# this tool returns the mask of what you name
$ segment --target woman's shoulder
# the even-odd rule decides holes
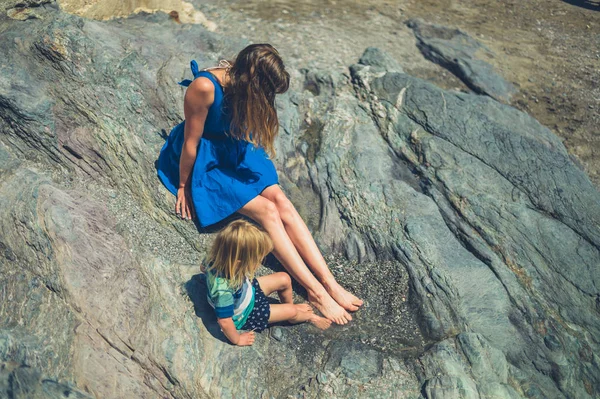
[[[192,81],[188,87],[188,91],[191,90],[195,92],[202,93],[208,93],[212,94],[215,90],[215,85],[213,81],[209,77],[205,76],[198,76]]]
[[[215,86],[209,78],[200,76],[192,81],[185,93],[184,102],[194,106],[192,108],[203,107],[209,108],[215,101]]]

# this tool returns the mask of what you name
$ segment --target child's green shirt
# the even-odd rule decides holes
[[[212,271],[206,272],[207,294],[209,304],[213,307],[218,318],[225,318],[232,317],[235,327],[239,330],[245,324],[248,317],[254,307],[254,300],[255,292],[250,280],[246,278],[241,288],[235,291],[231,288],[227,279],[223,277],[218,276]]]

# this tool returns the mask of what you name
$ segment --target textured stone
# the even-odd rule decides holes
[[[339,367],[344,375],[348,378],[366,382],[382,373],[382,357],[378,352],[367,347],[352,343],[340,342],[334,345],[331,351],[325,367],[328,369],[333,370]]]
[[[516,91],[512,84],[508,82],[498,74],[487,60],[494,57],[493,53],[486,47],[463,31],[433,24],[428,24],[418,19],[408,20],[407,25],[413,30],[417,39],[417,46],[425,57],[431,61],[447,69],[454,74],[476,93],[485,94],[500,101],[509,102],[512,96]]]
[[[402,68],[399,63],[385,52],[378,48],[374,47],[368,47],[364,52],[360,59],[359,58],[359,63],[363,65],[375,67],[379,67],[386,71],[393,71],[402,73],[404,72]]]
[[[197,25],[178,26],[166,14],[140,15],[120,21],[99,22],[68,15],[51,6],[37,8],[42,18],[23,21],[0,17],[0,58],[12,60],[0,70],[0,222],[0,327],[1,395],[8,396],[10,375],[18,376],[23,394],[63,387],[82,397],[295,397],[468,398],[568,397],[593,398],[600,387],[598,359],[600,328],[597,307],[600,255],[600,194],[568,156],[559,139],[529,116],[485,96],[448,92],[401,72],[383,51],[371,49],[345,74],[319,70],[290,71],[302,84],[277,99],[280,130],[275,161],[282,186],[307,221],[337,278],[367,301],[350,325],[319,332],[310,326],[285,326],[284,341],[259,334],[253,348],[238,348],[227,343],[206,300],[206,287],[197,269],[216,228],[198,230],[173,216],[173,197],[158,183],[153,164],[170,128],[182,120],[183,89],[175,83],[189,76],[189,59],[206,65],[240,50],[247,43],[223,38]]]

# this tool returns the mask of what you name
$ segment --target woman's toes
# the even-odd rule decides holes
[[[326,293],[323,296],[319,297],[310,293],[309,294],[309,301],[320,311],[322,315],[336,323],[339,324],[342,319],[346,316],[344,315],[348,313]]]
[[[354,295],[347,291],[334,280],[333,281],[323,282],[326,289],[335,301],[345,309],[350,311],[354,311],[358,310],[358,307],[362,305],[363,301],[358,298]]]

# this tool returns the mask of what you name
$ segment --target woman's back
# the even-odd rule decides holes
[[[229,131],[231,119],[227,112],[225,104],[224,88],[223,87],[214,74],[206,70],[202,70],[194,72],[194,79],[201,77],[204,77],[210,80],[214,86],[214,99],[213,103],[210,107],[204,124],[203,137],[207,139],[216,139],[223,138],[224,134]]]
[[[227,109],[224,89],[214,74],[205,70],[199,70],[196,61],[191,61],[191,67],[194,79],[202,77],[209,79],[214,84],[214,100],[210,106],[205,120],[201,138],[196,149],[196,156],[188,185],[198,221],[201,226],[206,226],[219,222],[234,213],[258,195],[267,187],[278,183],[278,177],[274,166],[263,148],[257,147],[246,141],[233,138],[229,133],[231,117]],[[185,120],[172,129],[158,159],[157,172],[160,179],[170,192],[176,195],[180,184],[180,164],[185,136]],[[183,86],[189,86],[193,81],[188,79],[178,83]]]

